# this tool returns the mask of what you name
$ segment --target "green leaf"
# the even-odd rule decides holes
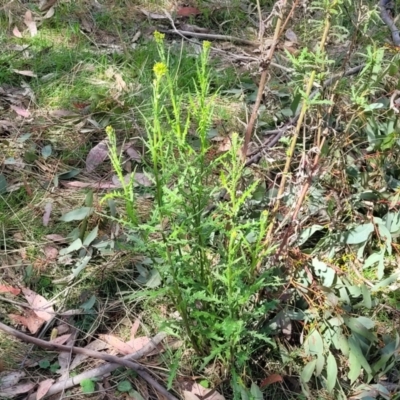
[[[38,363],[40,367],[41,368],[46,369],[50,367],[50,363],[48,359],[42,359],[44,360],[40,360]]]
[[[381,240],[385,240],[386,244],[386,248],[390,256],[392,247],[391,245],[392,241],[392,236],[388,228],[382,223],[379,224],[377,224],[378,229],[380,237]]]
[[[56,362],[52,364],[50,368],[50,370],[52,373],[56,373],[60,368],[60,366],[58,362]]]
[[[323,368],[325,364],[325,357],[323,355],[319,354],[318,353],[317,360],[315,371],[315,376],[317,376],[321,375]]]
[[[7,186],[7,182],[5,176],[2,174],[0,174],[0,194],[6,193]]]
[[[303,369],[300,375],[301,380],[306,383],[309,382],[312,376],[315,369],[317,360],[315,359],[306,364],[306,365]]]
[[[359,363],[369,375],[373,372],[372,371],[370,364],[369,364],[360,348],[359,344],[353,336],[352,335],[349,339],[350,355],[353,354],[357,359]]]
[[[129,395],[132,399],[137,400],[145,400],[141,394],[135,390],[131,390],[130,392],[129,390]]]
[[[400,273],[396,273],[394,274],[377,284],[373,287],[373,291],[376,291],[397,281],[399,277]]]
[[[51,156],[52,152],[52,147],[49,143],[49,145],[44,146],[41,150],[42,157],[45,159],[46,159]]]
[[[364,282],[361,286],[361,289],[363,297],[363,304],[366,308],[370,309],[372,306],[371,292],[369,287],[366,286]]]
[[[372,320],[368,318],[363,316],[358,316],[360,317],[354,318],[363,325],[366,329],[370,329],[374,328],[375,324]]]
[[[360,244],[368,240],[372,232],[374,232],[374,225],[372,222],[360,225],[353,229],[343,234],[342,234],[341,238],[344,243],[349,245],[356,244]]]
[[[96,296],[94,295],[92,295],[88,300],[81,305],[80,304],[80,308],[87,312],[87,311],[91,310],[96,302]]]
[[[372,343],[376,341],[377,339],[376,335],[368,330],[360,321],[356,318],[343,317],[345,324],[354,332],[364,337],[370,341]]]
[[[305,229],[300,233],[297,243],[298,246],[300,246],[306,242],[315,232],[320,231],[324,229],[324,227],[320,225],[312,225],[312,226]]]
[[[98,234],[98,226],[96,226],[86,237],[83,243],[83,246],[88,247],[96,238]]]
[[[65,180],[70,179],[78,175],[81,171],[80,169],[74,169],[67,172],[63,173],[62,173],[58,175],[59,180]]]
[[[209,388],[210,384],[208,380],[204,380],[204,379],[200,381],[199,384],[200,385],[205,388]]]
[[[350,379],[350,383],[353,384],[354,382],[359,376],[361,372],[361,365],[356,355],[352,352],[350,352],[349,357],[349,367],[348,378]]]
[[[257,385],[253,382],[252,381],[251,389],[250,391],[253,397],[253,400],[262,400],[264,399],[263,394],[260,389],[258,385]]]
[[[159,273],[156,269],[152,269],[150,272],[150,277],[147,281],[145,285],[148,287],[153,288],[160,286],[161,282],[161,277]]]
[[[89,254],[84,257],[76,264],[75,268],[72,269],[73,276],[76,277],[78,276],[81,271],[85,268],[91,259],[92,255],[92,248],[89,249]]]
[[[117,386],[118,391],[123,392],[129,392],[132,388],[132,386],[130,382],[126,380],[119,382]]]
[[[329,393],[332,393],[336,383],[338,371],[336,360],[332,353],[329,351],[327,359],[327,365],[326,369],[327,377],[327,389]]]
[[[305,350],[307,355],[322,355],[324,350],[323,341],[321,336],[318,331],[314,329],[305,340],[304,347]]]
[[[93,208],[91,207],[81,207],[81,208],[73,210],[65,214],[59,219],[60,221],[69,222],[76,220],[82,220],[88,216],[93,212]]]
[[[80,383],[81,388],[83,393],[88,394],[90,394],[94,392],[95,387],[95,383],[90,379],[83,379]]]
[[[79,238],[74,241],[66,248],[62,249],[59,251],[59,255],[62,256],[78,250],[82,248],[82,242]]]

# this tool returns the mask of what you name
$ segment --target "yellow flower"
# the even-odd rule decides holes
[[[154,32],[154,37],[157,44],[162,44],[165,37],[165,34],[161,33],[157,31]]]
[[[167,66],[163,63],[161,62],[159,62],[155,64],[153,68],[153,71],[155,75],[158,79],[165,75],[167,72]]]
[[[211,46],[211,42],[209,41],[203,41],[203,50],[205,51],[209,50]]]

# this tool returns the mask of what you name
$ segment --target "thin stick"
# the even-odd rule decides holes
[[[140,358],[136,356],[138,352],[121,358],[111,355],[83,348],[72,346],[66,346],[48,342],[44,340],[29,336],[10,327],[0,322],[0,329],[26,342],[32,343],[40,347],[56,351],[71,352],[77,354],[83,354],[93,358],[100,359],[114,364],[115,368],[111,369],[112,371],[122,365],[135,371],[152,386],[162,394],[169,400],[179,400],[174,396],[172,395],[162,386],[145,371],[145,367],[130,360]],[[68,388],[65,382],[60,382],[61,386],[60,391]],[[75,386],[78,383],[76,377],[72,378]],[[49,391],[47,395],[53,394]],[[32,399],[36,399],[36,393],[35,395]],[[152,343],[151,347],[155,347]],[[31,396],[28,399],[31,400]]]
[[[271,62],[281,33],[282,21],[282,16],[278,16],[278,19],[276,24],[275,29],[273,40],[265,61],[265,67],[261,73],[260,82],[258,88],[257,96],[250,119],[246,129],[244,141],[241,152],[241,158],[244,163],[246,159],[248,146],[250,142],[254,128],[255,123],[257,118],[259,109],[267,80],[269,66]],[[283,10],[286,4],[286,1],[284,1],[281,9]]]

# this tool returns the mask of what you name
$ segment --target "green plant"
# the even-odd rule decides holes
[[[230,150],[224,155],[210,159],[209,155],[210,145],[207,135],[211,125],[213,114],[213,98],[210,94],[210,79],[207,65],[210,44],[205,41],[197,66],[197,77],[194,94],[176,95],[174,76],[170,72],[162,35],[156,32],[155,36],[161,61],[154,66],[155,78],[153,82],[153,116],[147,122],[149,163],[147,171],[154,184],[154,210],[147,223],[138,223],[133,210],[135,203],[131,182],[124,184],[120,195],[126,204],[127,214],[124,222],[130,229],[135,248],[148,256],[152,260],[147,287],[155,287],[162,283],[162,293],[179,313],[179,321],[169,321],[169,329],[181,327],[194,350],[201,359],[203,368],[213,359],[219,359],[235,379],[235,384],[244,387],[238,377],[244,371],[257,342],[272,344],[268,336],[257,332],[256,327],[259,317],[274,306],[273,302],[258,303],[255,298],[262,287],[279,284],[269,273],[257,274],[258,254],[270,254],[273,248],[263,249],[263,241],[267,228],[268,214],[264,212],[257,219],[244,218],[243,208],[258,186],[257,180],[244,189],[241,185],[243,166],[237,155],[240,148],[240,142],[237,135],[233,135]],[[122,174],[112,127],[108,131],[112,163],[118,175]],[[194,134],[198,140],[198,146],[194,147],[187,138]],[[222,189],[226,193],[227,201],[218,201],[218,195]],[[129,182],[121,176],[121,182]],[[134,294],[131,298],[142,295]]]

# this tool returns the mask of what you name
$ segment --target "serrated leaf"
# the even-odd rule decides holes
[[[355,228],[343,234],[341,238],[344,243],[347,244],[351,245],[356,244],[360,244],[367,241],[369,238],[372,232],[374,232],[374,227],[373,223],[367,223],[358,226]]]
[[[303,369],[300,375],[301,380],[306,383],[309,382],[314,372],[316,365],[317,360],[315,359],[306,364],[306,365]]]
[[[93,212],[93,208],[91,207],[83,207],[76,209],[69,212],[63,215],[59,220],[65,222],[70,222],[75,220],[79,221],[84,219],[85,218]]]
[[[326,374],[327,372],[327,389],[329,393],[333,393],[332,392],[335,386],[337,377],[338,371],[336,360],[332,353],[329,351],[327,359]]]
[[[59,255],[62,256],[78,250],[82,248],[82,242],[79,238],[74,241],[66,248],[62,249],[59,251]]]

